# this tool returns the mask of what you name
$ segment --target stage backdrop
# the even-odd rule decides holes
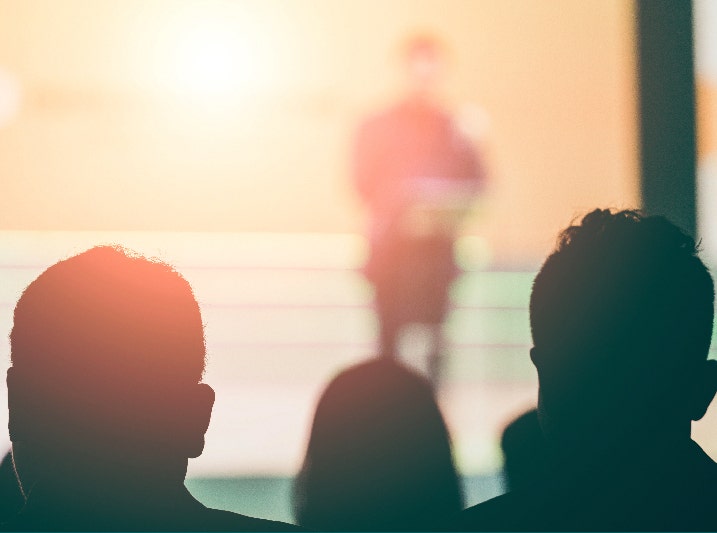
[[[432,33],[444,42],[450,53],[445,98],[487,156],[491,181],[466,231],[486,240],[491,259],[502,264],[535,264],[552,245],[556,230],[594,206],[637,206],[638,201],[635,104],[635,64],[632,2],[620,0],[531,2],[507,1],[258,1],[64,0],[0,0],[0,174],[0,229],[327,232],[361,232],[362,214],[349,182],[349,151],[354,129],[363,116],[390,102],[399,91],[400,67],[397,58],[401,42],[414,31]]]

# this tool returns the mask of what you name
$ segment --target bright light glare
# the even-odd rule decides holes
[[[178,91],[199,95],[213,95],[230,93],[240,90],[243,82],[248,82],[256,65],[253,64],[248,44],[243,42],[227,28],[219,24],[211,25],[207,23],[190,28],[188,32],[177,36],[178,42],[174,51],[173,76]]]
[[[19,81],[10,73],[0,68],[0,128],[12,122],[20,110],[21,102],[21,90]]]
[[[145,30],[149,47],[140,53],[149,53],[151,57],[152,71],[150,75],[154,80],[156,88],[182,98],[189,97],[204,105],[214,106],[228,104],[275,82],[276,58],[275,36],[266,35],[264,22],[261,17],[241,3],[219,2],[178,2],[178,8],[163,16],[157,15],[157,25]]]

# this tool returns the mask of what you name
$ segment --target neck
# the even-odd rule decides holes
[[[39,524],[39,530],[104,530],[108,529],[133,530],[174,530],[186,526],[196,513],[204,507],[191,496],[183,484],[172,480],[147,478],[142,480],[128,480],[126,476],[117,476],[92,485],[83,485],[78,479],[68,480],[44,479],[37,482],[30,493],[25,507],[22,513],[31,524]]]
[[[688,454],[691,444],[689,429],[680,431],[667,431],[664,427],[654,428],[640,427],[636,425],[631,431],[613,434],[605,433],[597,435],[591,440],[585,439],[567,444],[550,443],[554,458],[554,463],[559,470],[589,472],[593,475],[602,475],[611,476],[617,471],[618,475],[622,476],[629,471],[649,470],[671,462],[675,463],[675,459],[684,454]]]
[[[84,457],[75,457],[64,455],[44,463],[45,467],[39,468],[27,491],[28,501],[38,506],[52,505],[73,506],[79,505],[118,506],[157,505],[164,501],[170,503],[181,497],[186,490],[183,484],[187,463],[186,459],[172,464],[166,459],[159,464],[139,460],[132,462],[93,457],[91,461]]]

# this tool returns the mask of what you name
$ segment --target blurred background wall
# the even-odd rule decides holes
[[[350,143],[357,122],[400,91],[399,45],[414,31],[436,34],[450,50],[446,97],[467,130],[485,147],[490,163],[490,187],[466,231],[486,239],[495,262],[534,264],[552,245],[555,232],[578,214],[595,205],[633,206],[637,204],[635,93],[632,4],[624,1],[551,2],[395,1],[172,1],[2,0],[0,4],[0,68],[15,81],[20,99],[18,114],[0,130],[0,165],[4,184],[0,202],[0,225],[3,229],[360,232],[363,220],[348,179]]]

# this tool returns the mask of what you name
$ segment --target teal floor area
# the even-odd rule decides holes
[[[195,497],[208,507],[231,511],[251,516],[293,523],[291,503],[292,477],[198,477],[187,479],[186,486]],[[468,476],[462,477],[466,507],[499,495],[504,491],[501,474],[494,475]]]

